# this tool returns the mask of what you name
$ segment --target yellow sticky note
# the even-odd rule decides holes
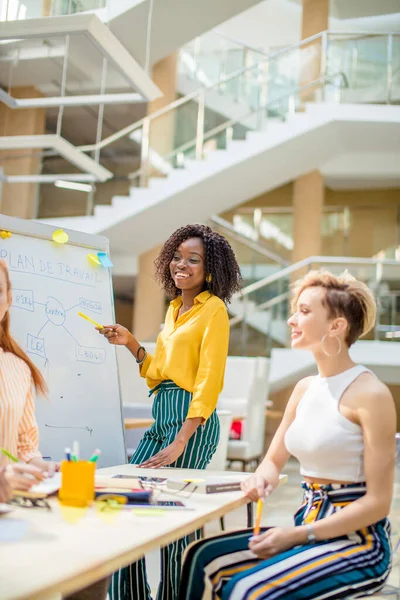
[[[52,237],[53,241],[54,241],[59,244],[64,244],[68,242],[69,238],[68,234],[62,229],[60,229],[53,232]]]
[[[101,263],[99,259],[96,254],[90,253],[87,255],[90,262],[95,265],[101,265]]]

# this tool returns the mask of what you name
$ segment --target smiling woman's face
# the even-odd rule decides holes
[[[292,330],[291,337],[291,344],[292,348],[312,350],[321,344],[322,338],[328,333],[332,319],[329,319],[328,310],[324,303],[326,295],[326,290],[321,287],[311,287],[305,289],[300,295],[297,302],[296,313],[289,318],[288,323]]]
[[[175,284],[178,289],[185,290],[198,290],[198,294],[203,289],[205,280],[204,247],[202,239],[197,237],[193,237],[186,240],[177,248],[170,263],[170,272]]]

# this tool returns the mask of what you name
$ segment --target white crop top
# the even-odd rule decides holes
[[[335,376],[327,377],[316,376],[313,380],[297,406],[296,416],[285,435],[285,444],[288,451],[299,460],[301,467],[300,471],[302,475],[315,478],[350,482],[364,482],[364,449],[362,429],[359,425],[353,423],[342,415],[339,411],[339,402],[344,392],[355,379],[363,372],[370,372],[367,368],[361,365],[357,365]]]

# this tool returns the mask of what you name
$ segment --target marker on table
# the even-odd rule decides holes
[[[18,463],[19,461],[19,459],[17,458],[5,449],[3,448],[1,448],[1,452],[12,461],[15,463]]]
[[[103,325],[100,324],[95,321],[83,313],[82,312],[78,312],[78,315],[86,320],[90,322],[98,328],[102,329],[104,328]]]
[[[261,520],[263,504],[263,501],[260,497],[257,502],[256,517],[255,525],[253,534],[254,536],[258,536],[260,532]]]
[[[101,455],[101,450],[97,449],[96,449],[91,457],[90,457],[88,462],[95,462],[98,460],[100,453]]]

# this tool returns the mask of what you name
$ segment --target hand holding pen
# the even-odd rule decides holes
[[[27,464],[19,461],[18,458],[13,455],[5,449],[1,447],[1,453],[14,463],[9,465],[5,468],[5,477],[11,488],[25,491],[29,490],[33,485],[41,481],[45,478],[45,473],[36,466]]]

